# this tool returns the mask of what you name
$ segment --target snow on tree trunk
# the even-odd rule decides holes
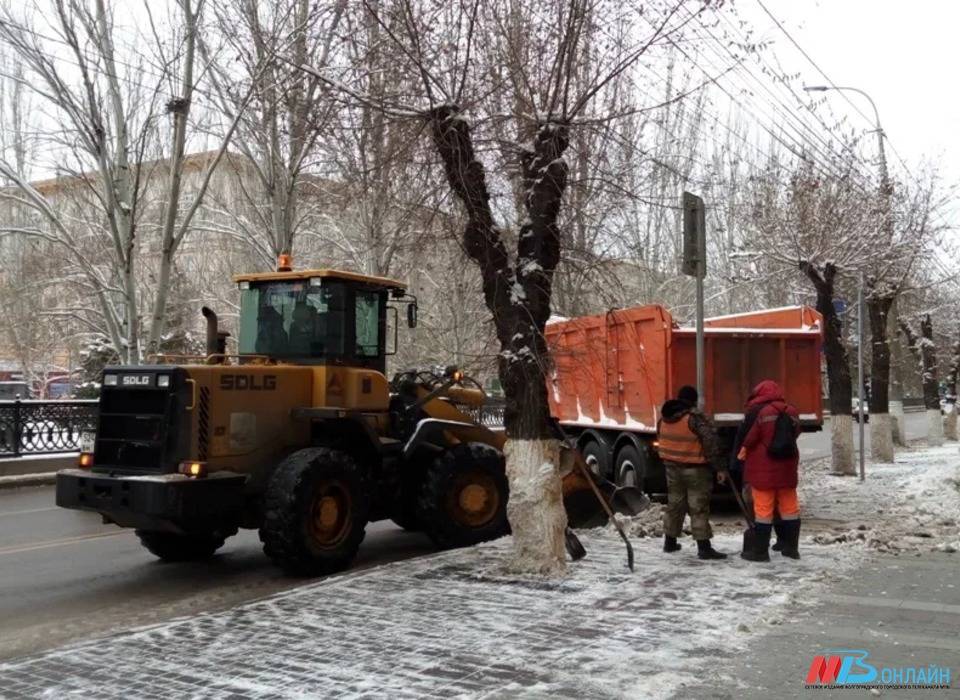
[[[835,474],[852,475],[856,474],[856,466],[854,458],[853,423],[852,415],[831,415],[831,439],[832,469]]]
[[[484,166],[476,157],[469,125],[456,105],[443,105],[426,113],[435,147],[443,163],[448,184],[463,204],[468,218],[463,234],[464,249],[480,269],[485,303],[492,315],[500,348],[498,369],[506,400],[505,413],[507,472],[511,495],[507,513],[513,529],[515,550],[514,569],[538,574],[557,573],[565,569],[564,536],[566,517],[559,491],[558,448],[552,431],[545,381],[549,358],[543,331],[549,317],[553,275],[560,258],[560,239],[557,221],[568,171],[562,155],[568,144],[566,125],[547,120],[538,126],[532,147],[519,153],[525,206],[528,215],[518,232],[516,258],[512,261],[493,216]]]
[[[943,418],[943,431],[945,439],[953,441],[958,441],[958,431],[957,408],[955,403],[947,403],[946,412]]]
[[[944,437],[944,428],[940,413],[939,378],[936,348],[933,336],[932,316],[926,313],[920,320],[920,331],[919,336],[907,322],[900,323],[902,333],[907,339],[909,349],[916,359],[920,369],[928,427],[927,434],[929,445],[942,445]]]
[[[892,399],[888,403],[891,420],[891,430],[893,443],[897,446],[905,446],[906,442],[904,409],[902,400]]]
[[[927,436],[928,444],[932,446],[939,446],[943,444],[944,440],[944,423],[939,408],[935,409],[926,409],[928,427]]]
[[[894,446],[889,405],[890,350],[887,335],[887,318],[895,296],[888,294],[884,294],[877,290],[871,290],[867,305],[871,337],[871,357],[870,398],[869,402],[870,418],[871,454],[874,460],[882,462],[894,462]]]
[[[958,375],[960,375],[960,341],[952,345],[952,353],[949,365],[946,384],[946,414],[944,418],[944,433],[947,440],[958,440],[957,391]]]
[[[507,474],[510,485],[510,498],[506,509],[513,533],[513,556],[509,568],[521,572],[554,575],[564,571],[565,554],[563,537],[566,523],[562,500],[562,485],[556,466],[559,462],[559,440],[536,440],[510,439],[505,448]]]
[[[871,457],[876,462],[892,463],[894,459],[894,446],[892,437],[891,416],[887,413],[880,413],[876,414],[871,410],[869,419],[871,448]]]

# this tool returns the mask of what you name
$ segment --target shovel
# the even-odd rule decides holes
[[[582,456],[572,443],[560,424],[554,420],[553,425],[566,447],[570,450],[583,479],[587,482],[599,502],[608,521],[612,521],[627,549],[628,568],[634,572],[634,554],[632,546],[621,525],[614,517],[614,511],[630,515],[636,515],[650,506],[650,499],[636,487],[618,487],[606,480],[592,473]],[[570,535],[574,534],[568,528],[567,549],[574,557],[570,547]],[[589,518],[583,518],[580,525],[585,527],[584,523],[591,522]],[[602,493],[601,488],[609,494],[609,499]]]
[[[753,548],[756,536],[754,518],[747,508],[740,491],[737,487],[728,469],[722,469],[721,472],[724,476],[746,521],[748,526],[743,535],[743,552]]]

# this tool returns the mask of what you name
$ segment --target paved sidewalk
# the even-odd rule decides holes
[[[787,607],[781,623],[749,643],[747,650],[700,682],[680,689],[676,698],[733,699],[802,698],[836,697],[841,698],[960,698],[960,554],[927,553],[920,556],[877,556],[825,591],[812,608]],[[951,689],[919,690],[836,690],[804,689],[804,684],[813,656],[829,649],[861,649],[869,652],[869,662],[878,667],[927,667],[932,665],[951,668]]]
[[[745,609],[761,617],[775,616],[791,595],[820,586],[831,569],[850,566],[851,548],[815,546],[803,563],[781,561],[760,571],[736,557],[722,562],[699,562],[688,538],[682,553],[664,555],[657,539],[636,540],[637,572],[627,571],[622,544],[613,532],[597,531],[582,536],[589,553],[563,580],[519,579],[501,571],[509,549],[509,539],[471,550],[461,550],[334,578],[224,612],[208,614],[0,665],[0,696],[7,698],[64,697],[131,698],[315,698],[516,698],[659,698],[696,681],[748,641],[736,629]],[[716,537],[718,548],[734,551],[738,537]]]

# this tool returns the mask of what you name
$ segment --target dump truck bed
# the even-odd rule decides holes
[[[695,329],[678,326],[664,306],[648,305],[548,324],[546,334],[555,365],[547,381],[551,413],[565,425],[587,428],[608,428],[643,433],[655,433],[661,405],[684,384],[696,385]],[[820,371],[821,316],[811,307],[793,307],[708,319],[705,323],[705,410],[720,427],[736,425],[743,417],[743,406],[753,386],[765,379],[774,379],[783,387],[788,400],[797,407],[805,430],[818,430],[822,424],[822,409]]]

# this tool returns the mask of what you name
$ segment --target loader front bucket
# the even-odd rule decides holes
[[[569,527],[576,529],[586,529],[605,526],[609,519],[604,509],[590,485],[579,470],[569,473],[563,480],[563,496]],[[650,506],[650,499],[637,487],[617,487],[612,483],[603,478],[591,473],[591,477],[613,512],[631,516],[637,515]]]

